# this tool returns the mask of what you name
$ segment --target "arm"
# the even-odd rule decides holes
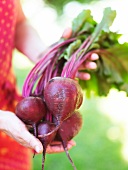
[[[16,28],[15,37],[15,47],[21,52],[25,55],[33,62],[37,62],[39,59],[38,57],[42,52],[46,48],[35,29],[30,25],[25,16],[22,9],[20,4],[20,0],[17,0],[17,4],[16,5],[18,13],[17,18]]]
[[[46,48],[42,41],[38,35],[35,29],[28,23],[24,14],[21,7],[20,2],[21,1],[17,0],[17,6],[18,14],[16,30],[15,43],[17,49],[28,57],[32,61],[36,63],[40,58],[38,57],[42,55],[40,55]],[[94,55],[90,56],[89,60],[82,64],[80,68],[78,69],[81,71],[81,70],[90,69],[96,69],[97,66],[95,62],[94,61],[98,59],[98,55],[96,54],[92,54]],[[90,78],[90,74],[82,72],[80,72],[78,72],[77,75],[78,78],[85,80],[89,80]],[[72,30],[69,28],[67,28],[64,32],[62,36],[62,37],[69,38],[71,35],[72,34]]]

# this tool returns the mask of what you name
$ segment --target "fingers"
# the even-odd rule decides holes
[[[67,145],[68,150],[69,150],[74,146],[76,146],[76,142],[74,140],[70,140]]]
[[[67,39],[71,37],[72,33],[72,29],[69,27],[67,28],[66,28],[62,35],[62,38],[66,38]]]
[[[90,56],[90,60],[95,61],[93,60],[98,60],[99,59],[99,55],[95,53],[94,53]]]
[[[51,145],[48,145],[47,148],[46,152],[49,154],[58,153],[64,152],[64,149],[62,144],[60,143],[62,142],[55,142],[57,141],[53,142],[52,141]],[[68,142],[67,145],[67,149],[69,150],[74,146],[76,145],[75,141],[72,140]]]
[[[43,148],[42,144],[39,140],[26,130],[25,132],[24,130],[23,134],[22,132],[19,138],[17,139],[21,139],[19,141],[20,144],[24,146],[32,149],[35,150],[36,153],[42,153],[43,152]]]
[[[3,116],[5,118],[1,119],[1,128],[3,132],[4,132],[11,137],[20,144],[28,148],[30,148],[36,152],[37,153],[42,153],[43,151],[43,146],[39,139],[35,137],[35,136],[30,133],[25,125],[14,113],[10,112],[6,112],[6,114],[3,114],[1,113],[2,118]],[[52,142],[51,147],[49,144],[47,148],[47,153],[57,153],[64,152],[64,149],[61,143],[62,142]],[[76,145],[76,143],[72,140],[68,142],[67,145],[68,150],[72,148],[72,147]],[[7,122],[10,122],[8,125]],[[14,121],[15,123],[15,124],[13,123]],[[6,124],[6,126],[3,125]],[[5,117],[4,115],[6,115]]]
[[[93,62],[89,61],[91,62],[86,62],[84,66],[84,68],[89,69],[96,69],[97,68],[97,64],[94,62]]]
[[[89,73],[79,72],[77,72],[76,77],[82,80],[89,80],[91,77]]]
[[[63,146],[59,144],[60,145],[51,145],[53,146],[49,145],[47,146],[47,150],[45,151],[49,154],[58,153],[64,152]]]
[[[97,64],[93,61],[100,59],[99,58],[98,54],[94,53],[87,59],[89,60],[87,60],[82,64],[81,65],[79,68],[79,70],[92,69],[96,69],[97,68]]]
[[[42,153],[43,149],[43,147],[40,141],[34,136],[30,133],[25,125],[14,113],[10,112],[7,111],[6,114],[3,115],[3,119],[1,125],[2,123],[2,128],[3,132],[4,132],[19,143],[20,144],[26,147],[30,148],[34,150],[38,153]],[[9,122],[9,124],[6,123]],[[6,124],[6,126],[3,125]],[[14,122],[16,123],[13,123]]]
[[[82,64],[81,65],[79,68],[79,70],[77,73],[76,77],[77,77],[82,80],[89,80],[91,77],[89,73],[81,72],[79,71],[81,70],[89,70],[87,69],[92,70],[93,70],[97,68],[97,64],[93,61],[100,59],[99,58],[98,54],[94,53],[88,58],[88,60]]]

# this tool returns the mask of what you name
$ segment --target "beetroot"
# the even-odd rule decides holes
[[[47,107],[51,113],[56,119],[57,121],[56,127],[53,131],[43,136],[47,136],[58,129],[63,121],[72,115],[75,110],[76,109],[77,109],[81,106],[83,99],[82,91],[81,88],[78,83],[74,80],[69,78],[59,77],[53,77],[46,85],[44,91],[44,99],[47,106]]]
[[[73,113],[75,114],[71,114],[73,115],[64,121],[63,122],[57,132],[56,136],[54,140],[57,141],[61,141],[64,148],[66,154],[72,165],[74,169],[75,170],[76,170],[76,168],[70,156],[68,151],[67,146],[68,141],[69,141],[77,135],[81,129],[83,121],[82,120],[82,115],[77,111],[75,112]],[[56,122],[55,118],[54,121]]]
[[[70,156],[68,151],[67,146],[68,141],[72,139],[79,131],[81,127],[82,123],[82,119],[80,115],[76,110],[81,106],[83,99],[82,91],[81,88],[78,83],[74,80],[69,78],[59,77],[54,77],[47,83],[41,96],[44,96],[42,97],[38,97],[30,96],[25,98],[21,101],[18,104],[16,108],[16,115],[27,125],[32,125],[34,129],[34,134],[41,142],[43,146],[42,168],[42,170],[44,170],[45,158],[47,146],[53,141],[56,140],[62,142],[63,147],[67,156],[71,163],[74,169],[75,170],[76,170],[76,168]]]
[[[46,106],[42,99],[38,97],[34,97],[30,96],[31,97],[27,97],[20,101],[17,105],[15,111],[16,115],[26,124],[28,125],[32,125],[34,129],[34,133],[36,137],[37,135],[36,130],[36,126],[39,121],[45,116],[46,112]]]
[[[82,91],[81,88],[78,83],[74,80],[69,78],[59,77],[54,77],[48,82],[44,90],[44,99],[48,108],[51,112],[56,118],[58,122],[59,125],[61,121],[62,121],[69,117],[74,111],[76,109],[77,109],[81,106],[83,99]]]
[[[83,121],[82,120],[82,115],[77,111],[75,111],[71,116],[64,121],[63,122],[57,132],[56,138],[60,140],[62,139],[62,140],[66,142],[70,140],[77,135],[80,130],[82,126]],[[64,132],[66,133],[63,133]]]
[[[56,133],[56,132],[53,133],[48,136],[44,137],[39,137],[39,139],[41,142],[43,146],[43,153],[42,166],[42,170],[44,170],[44,165],[45,159],[46,149],[47,147],[51,142],[52,141],[54,140]],[[48,122],[41,122],[38,126],[37,130],[38,132],[38,136],[47,134],[48,133],[54,129],[55,129],[55,124]]]

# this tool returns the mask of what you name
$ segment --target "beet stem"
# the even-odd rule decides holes
[[[74,170],[78,170],[77,169],[73,161],[70,156],[69,151],[68,151],[66,143],[61,139],[62,140],[62,144],[66,154]]]
[[[36,123],[33,123],[34,135],[36,138],[37,136],[37,127]]]
[[[33,123],[34,135],[36,138],[37,136],[37,128],[36,123]],[[35,152],[34,150],[33,159],[35,156]]]
[[[47,147],[43,146],[43,150],[42,161],[42,170],[44,170],[45,158],[46,152],[46,148]]]
[[[33,157],[34,159],[35,156],[35,152],[34,150]]]
[[[54,57],[59,48],[63,47],[65,45],[69,44],[74,41],[76,40],[76,38],[73,38],[66,40],[62,42],[55,44],[55,46],[54,46],[45,54],[44,55],[42,59],[35,65],[27,77],[24,83],[22,91],[22,95],[25,97],[31,95],[32,95],[32,91],[35,83],[44,72],[44,71],[49,64],[51,64],[52,60]]]
[[[61,124],[57,125],[55,129],[46,134],[42,135],[38,135],[38,138],[43,138],[50,135],[56,131],[60,128]]]

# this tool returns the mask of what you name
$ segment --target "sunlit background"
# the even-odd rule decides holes
[[[75,161],[79,167],[84,161],[87,163],[78,170],[124,170],[128,169],[128,99],[126,96],[125,92],[119,92],[115,90],[111,90],[107,97],[97,98],[93,97],[90,99],[85,99],[81,111],[84,117],[84,125],[83,129],[86,128],[86,131],[80,133],[80,136],[76,138],[77,144],[76,148],[71,152]],[[27,17],[29,21],[37,31],[44,42],[48,46],[58,40],[62,34],[65,28],[70,26],[73,18],[83,9],[91,9],[95,20],[99,22],[102,16],[103,9],[108,6],[116,10],[117,16],[111,28],[112,31],[117,31],[123,35],[120,39],[120,43],[128,41],[128,0],[107,0],[97,1],[92,3],[86,4],[81,4],[77,2],[71,2],[67,4],[64,8],[64,12],[62,16],[58,16],[57,12],[53,9],[49,7],[41,0],[23,0],[22,3],[24,12]],[[25,77],[32,67],[34,65],[26,59],[23,55],[15,51],[14,56],[14,66],[18,76],[21,71],[24,72],[24,76],[18,77],[18,84],[21,91],[23,83]],[[86,153],[86,156],[82,151],[83,157],[78,157],[77,152],[77,146],[79,150],[79,155],[81,150],[79,145],[81,145]],[[46,165],[46,170],[50,170],[50,166],[52,165],[52,170],[55,165],[49,164],[52,158],[48,158]],[[68,170],[73,169],[70,167],[67,169],[64,168],[64,163],[62,162],[61,166],[57,168],[55,167],[56,170]],[[36,170],[37,165],[37,161],[41,161],[41,157],[35,161],[34,170]],[[118,158],[115,161],[113,157]],[[81,139],[85,141],[81,143]],[[118,144],[117,150],[115,149]],[[120,155],[117,157],[114,155]],[[119,161],[121,163],[118,165]],[[108,156],[106,159],[106,155]],[[57,162],[60,160],[56,160]],[[84,135],[82,134],[87,133]],[[81,158],[85,157],[84,159]],[[56,158],[59,159],[59,157]]]

